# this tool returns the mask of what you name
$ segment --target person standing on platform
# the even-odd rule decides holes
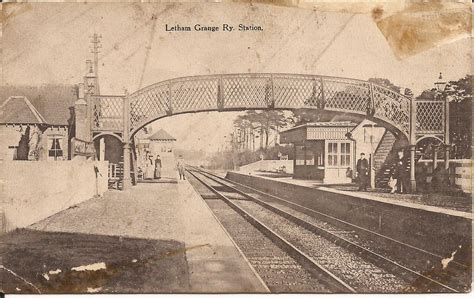
[[[408,168],[406,159],[404,157],[404,152],[401,150],[396,153],[398,154],[396,162],[394,166],[393,175],[397,180],[397,185],[396,183],[397,189],[396,193],[408,193],[408,175],[407,168]]]
[[[368,178],[368,174],[369,164],[367,159],[365,158],[365,154],[361,152],[360,158],[357,162],[356,166],[358,178],[359,186],[358,190],[361,191],[365,191],[367,190]]]
[[[186,180],[185,177],[185,163],[183,158],[180,154],[177,163],[177,167],[180,179]]]
[[[156,179],[160,179],[161,177],[161,173],[162,163],[159,155],[158,154],[155,160],[155,164],[154,177]]]
[[[151,154],[146,161],[145,178],[146,179],[148,180],[153,179],[153,160]]]

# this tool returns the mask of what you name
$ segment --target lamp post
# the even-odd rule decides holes
[[[447,82],[443,81],[442,73],[440,71],[440,74],[437,82],[435,82],[435,85],[439,95],[443,92],[444,92],[447,85]]]
[[[449,177],[449,159],[450,151],[449,128],[449,100],[448,95],[444,97],[445,110],[444,121],[445,119],[444,134],[444,147],[445,151],[444,158],[444,162],[446,173]],[[440,100],[444,99],[442,97],[442,93],[446,91],[448,84],[447,82],[443,80],[442,74],[441,71],[438,80],[435,84],[437,91],[437,96]]]
[[[78,130],[80,134],[75,137],[81,138],[86,141],[91,141],[92,137],[91,133],[93,126],[93,115],[92,110],[94,105],[93,98],[95,91],[96,81],[96,77],[93,71],[92,62],[91,60],[86,60],[87,73],[84,77],[84,82],[82,86],[84,87],[84,101],[78,100],[79,105],[83,106],[85,114],[84,121]]]

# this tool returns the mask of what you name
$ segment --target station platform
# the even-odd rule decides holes
[[[132,293],[206,293],[266,292],[269,291],[204,202],[187,180],[178,180],[177,183],[142,183],[126,191],[109,191],[102,197],[94,198],[36,223],[24,230],[9,234],[1,240],[12,245],[0,246],[0,255],[13,272],[17,273],[46,293],[59,293],[67,284],[81,282],[76,288],[66,288],[65,292]],[[95,276],[89,280],[83,275],[71,280],[72,268],[81,268],[88,264],[103,264],[103,270],[91,271],[91,274],[104,274],[107,278],[99,279]],[[35,246],[35,252],[15,259],[4,258],[31,248]],[[46,280],[42,277],[48,275]]]
[[[255,176],[278,182],[318,189],[330,192],[348,195],[362,199],[370,200],[400,206],[417,209],[469,219],[473,220],[472,209],[472,199],[467,197],[455,197],[447,195],[433,194],[391,194],[387,191],[381,191],[377,189],[365,191],[358,191],[357,186],[351,185],[327,185],[318,180],[312,180],[296,179],[286,176],[280,176],[276,174],[255,171],[249,172],[244,172],[240,171],[235,173],[246,175]]]

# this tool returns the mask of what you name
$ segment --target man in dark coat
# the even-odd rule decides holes
[[[408,177],[407,169],[408,167],[406,158],[404,157],[404,153],[402,150],[397,153],[398,154],[395,165],[394,166],[393,175],[397,180],[397,193],[408,193],[408,181],[409,175]]]
[[[356,168],[357,170],[359,186],[359,191],[366,191],[367,189],[368,179],[368,175],[369,165],[368,161],[365,157],[365,153],[361,153],[360,158],[357,162]]]

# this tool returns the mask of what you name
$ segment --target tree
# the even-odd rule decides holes
[[[279,129],[284,127],[287,125],[288,121],[283,112],[275,110],[268,110],[256,111],[252,110],[248,111],[243,115],[238,116],[234,121],[234,125],[244,132],[244,139],[247,140],[249,135],[254,138],[253,130],[258,130],[260,134],[260,149],[266,150],[269,145],[269,137],[271,132],[277,133]],[[253,143],[254,139],[251,140]]]
[[[449,113],[450,119],[450,140],[454,147],[453,153],[452,157],[460,159],[465,158],[471,158],[472,154],[471,150],[472,138],[472,132],[471,128],[472,122],[472,75],[466,75],[465,77],[455,81],[450,81],[443,96],[448,96],[450,101],[449,105],[450,109]]]
[[[466,75],[466,76],[456,81],[449,81],[444,91],[439,94],[435,88],[424,90],[416,99],[434,99],[439,98],[440,100],[449,99],[449,114],[450,134],[449,132],[450,141],[453,146],[453,150],[451,157],[456,159],[471,158],[472,154],[471,150],[472,136],[471,126],[472,120],[472,75]]]
[[[368,82],[376,84],[382,86],[391,90],[397,93],[400,93],[401,91],[401,87],[394,85],[390,80],[381,78],[370,78],[369,77]]]

